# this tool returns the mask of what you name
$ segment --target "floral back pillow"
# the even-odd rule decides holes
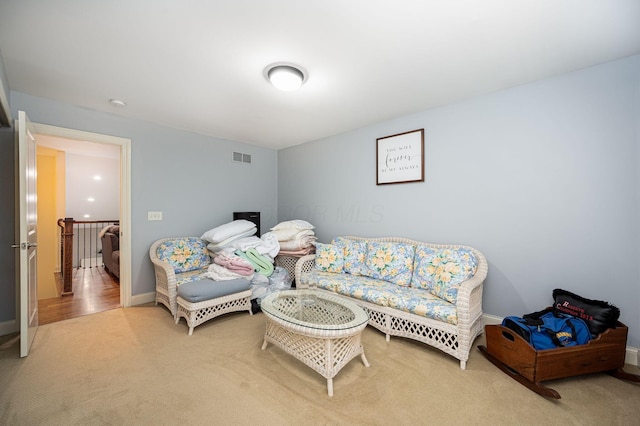
[[[369,242],[366,260],[366,264],[368,271],[367,275],[372,278],[381,279],[402,286],[409,286],[413,274],[415,247],[411,244],[388,242]]]
[[[341,237],[338,237],[333,240],[332,244],[343,249],[344,257],[344,272],[354,275],[367,275],[368,270],[365,263],[365,260],[367,252],[367,241],[357,240],[352,240]]]
[[[315,269],[324,272],[339,273],[343,272],[344,260],[344,255],[343,248],[332,244],[328,244],[316,243]]]
[[[414,276],[412,280],[412,286],[426,289],[431,293],[443,299],[455,304],[457,300],[458,291],[460,284],[473,276],[477,270],[478,260],[471,250],[463,248],[435,250],[428,247],[423,246],[418,248]]]

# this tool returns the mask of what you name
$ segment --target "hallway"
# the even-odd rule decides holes
[[[39,300],[38,304],[39,314],[39,324],[42,325],[86,315],[118,308],[120,307],[120,287],[118,281],[113,277],[101,266],[81,268],[74,269],[72,285],[74,295]],[[56,279],[61,289],[59,273]]]

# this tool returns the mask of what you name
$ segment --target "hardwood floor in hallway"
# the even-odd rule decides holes
[[[72,285],[74,295],[39,300],[38,305],[39,315],[39,324],[42,325],[77,317],[113,309],[120,308],[120,287],[118,281],[101,266],[74,269]]]

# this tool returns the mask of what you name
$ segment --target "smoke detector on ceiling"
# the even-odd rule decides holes
[[[126,103],[124,101],[116,99],[110,99],[110,104],[114,106],[119,108],[127,106],[126,105]]]

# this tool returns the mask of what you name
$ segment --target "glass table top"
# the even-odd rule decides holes
[[[365,324],[368,320],[368,316],[365,311],[354,303],[324,291],[312,289],[299,289],[295,290],[288,290],[272,293],[261,302],[261,310],[266,314],[298,326],[328,330],[345,330]]]

